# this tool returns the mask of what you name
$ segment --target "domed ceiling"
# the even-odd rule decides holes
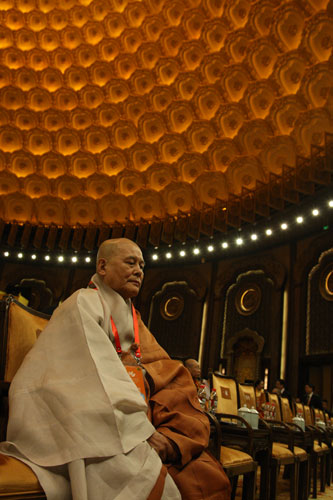
[[[332,7],[327,0],[290,1],[280,0],[92,0],[0,0],[0,217],[4,221],[58,226],[132,224],[182,217],[256,190],[273,175],[279,176],[296,168],[297,157],[310,158],[312,146],[324,146],[325,133],[333,133]]]

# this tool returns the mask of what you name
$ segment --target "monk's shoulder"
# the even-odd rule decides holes
[[[102,306],[99,295],[94,289],[83,288],[76,291],[63,302],[62,302],[54,312],[51,319],[55,319],[60,316],[64,315],[68,317],[78,314],[81,311],[85,311],[90,314],[99,316],[102,312]]]

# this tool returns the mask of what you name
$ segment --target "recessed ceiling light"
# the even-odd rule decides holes
[[[166,258],[169,259],[173,256],[172,255],[169,251],[166,255]]]
[[[237,238],[236,240],[236,244],[240,246],[241,245],[243,244],[243,239],[241,238]]]
[[[222,245],[222,246],[224,249],[228,248],[228,243],[227,242],[223,242]]]
[[[313,209],[312,212],[313,217],[314,216],[318,216],[319,214],[319,210],[317,209]]]
[[[152,257],[152,258],[154,261],[158,260],[158,255],[157,254],[153,254]]]
[[[286,230],[288,227],[287,223],[282,223],[280,227],[281,227],[282,230]]]
[[[273,235],[271,234],[273,233],[272,229],[268,228],[265,232],[267,236]]]
[[[252,234],[251,237],[252,240],[254,241],[258,239],[258,238],[257,234]]]

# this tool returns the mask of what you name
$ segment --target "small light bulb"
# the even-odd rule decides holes
[[[61,254],[59,257],[58,255],[58,260],[59,262],[63,262],[64,260],[64,258]]]
[[[21,259],[23,258],[23,253],[18,253],[18,258]]]
[[[236,240],[236,244],[239,246],[243,244],[243,239],[241,238],[237,238]]]
[[[298,216],[296,219],[296,222],[299,224],[303,223],[304,220],[302,216]]]
[[[265,232],[266,234],[268,236],[272,235],[272,231],[269,227],[268,230],[267,228]]]
[[[194,248],[193,251],[194,254],[197,255],[201,252],[200,251],[199,248]]]
[[[37,257],[36,254],[32,254],[31,257],[32,260],[36,260]]]
[[[152,258],[154,261],[158,260],[158,255],[157,254],[153,254],[152,257]]]
[[[333,205],[333,200],[330,200],[328,203],[329,207],[331,207],[332,209]]]
[[[73,256],[75,257],[71,257],[73,258],[71,259],[73,263],[76,263],[77,261],[77,257]]]
[[[172,255],[169,251],[166,255],[166,258],[169,259],[173,256]]]
[[[254,241],[258,239],[258,238],[257,234],[252,234],[251,237],[252,240]]]
[[[91,258],[90,257],[86,257],[85,260],[86,263],[90,263],[91,262]]]
[[[228,243],[227,242],[223,242],[222,245],[222,246],[224,249],[228,248]]]
[[[317,209],[313,209],[312,212],[313,217],[314,216],[318,216],[319,214],[319,210]]]
[[[214,247],[211,245],[209,245],[207,249],[208,249],[209,253],[210,252],[214,251]]]
[[[5,257],[8,257],[9,256],[9,252],[7,251],[5,251],[4,254]]]
[[[280,227],[281,227],[282,230],[286,230],[288,227],[289,226],[285,223],[282,223]]]
[[[179,253],[180,256],[183,257],[187,254],[186,253],[184,250],[181,250]]]
[[[50,256],[49,255],[45,255],[45,260],[48,261],[50,260]]]

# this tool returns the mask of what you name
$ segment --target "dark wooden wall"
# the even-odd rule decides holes
[[[281,369],[281,346],[283,327],[284,307],[288,308],[285,330],[287,336],[285,377],[289,389],[294,396],[301,394],[304,383],[308,381],[314,382],[318,391],[332,403],[331,391],[333,371],[333,231],[331,228],[317,234],[267,250],[236,258],[220,259],[192,264],[153,266],[147,265],[143,287],[135,303],[142,316],[162,346],[174,357],[181,358],[201,356],[202,368],[205,375],[210,371],[218,368],[221,363],[230,374],[233,368],[233,361],[229,351],[234,339],[238,341],[248,332],[261,344],[256,374],[263,377],[265,367],[269,372],[269,388],[273,387]],[[25,278],[34,278],[45,281],[45,286],[53,292],[53,306],[81,287],[85,287],[94,271],[94,267],[68,267],[1,261],[0,268],[0,290],[4,290],[10,285],[15,285]]]

